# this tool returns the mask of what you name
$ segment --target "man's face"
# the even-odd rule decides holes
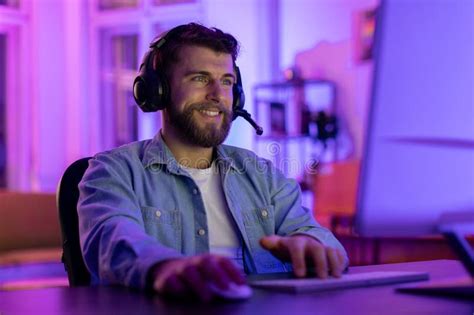
[[[233,97],[232,88],[235,81],[235,77],[232,58],[230,54],[218,53],[208,48],[196,46],[185,46],[180,51],[178,63],[172,66],[170,77],[171,104],[167,108],[167,118],[171,128],[186,142],[203,147],[213,147],[222,143],[228,135],[232,120],[232,107]]]

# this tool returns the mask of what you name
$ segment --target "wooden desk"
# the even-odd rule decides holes
[[[0,291],[0,314],[103,314],[253,314],[344,314],[356,315],[361,314],[461,314],[472,315],[474,310],[474,301],[439,297],[419,296],[398,293],[393,290],[397,285],[381,286],[302,294],[280,293],[258,289],[254,289],[254,296],[247,301],[228,303],[221,302],[208,305],[198,305],[188,302],[172,302],[166,301],[157,296],[150,296],[119,287],[108,287],[56,288],[20,291]],[[352,267],[351,273],[386,270],[423,271],[429,272],[432,280],[436,280],[467,275],[458,261],[450,260],[431,261],[359,267]]]

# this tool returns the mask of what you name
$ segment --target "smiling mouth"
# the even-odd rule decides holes
[[[216,110],[199,110],[197,111],[207,116],[214,117],[218,116],[221,112],[222,111]]]

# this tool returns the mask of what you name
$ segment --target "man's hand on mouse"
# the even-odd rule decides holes
[[[230,283],[240,284],[245,284],[246,281],[240,270],[236,267],[232,261],[225,257],[211,254],[200,255],[168,260],[157,265],[152,272],[153,282],[153,289],[157,292],[166,296],[184,298],[197,298],[202,301],[207,302],[211,300],[216,296],[215,292],[211,289],[210,284],[214,285],[218,288],[224,290],[228,289]]]
[[[340,277],[345,267],[345,259],[344,255],[340,250],[330,247],[325,246],[315,239],[309,236],[300,234],[290,236],[282,236],[274,235],[263,237],[260,241],[261,246],[269,251],[278,258],[284,261],[290,261],[293,267],[295,276],[300,277],[305,277],[309,267],[313,267],[318,278],[326,278],[330,275],[336,277]]]

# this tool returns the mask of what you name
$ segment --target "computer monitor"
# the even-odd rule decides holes
[[[369,236],[409,236],[435,234],[447,231],[456,231],[465,234],[474,233],[474,0],[415,0],[411,1],[387,0],[382,2],[377,15],[374,49],[374,70],[371,105],[369,111],[357,202],[356,230],[359,234]]]

